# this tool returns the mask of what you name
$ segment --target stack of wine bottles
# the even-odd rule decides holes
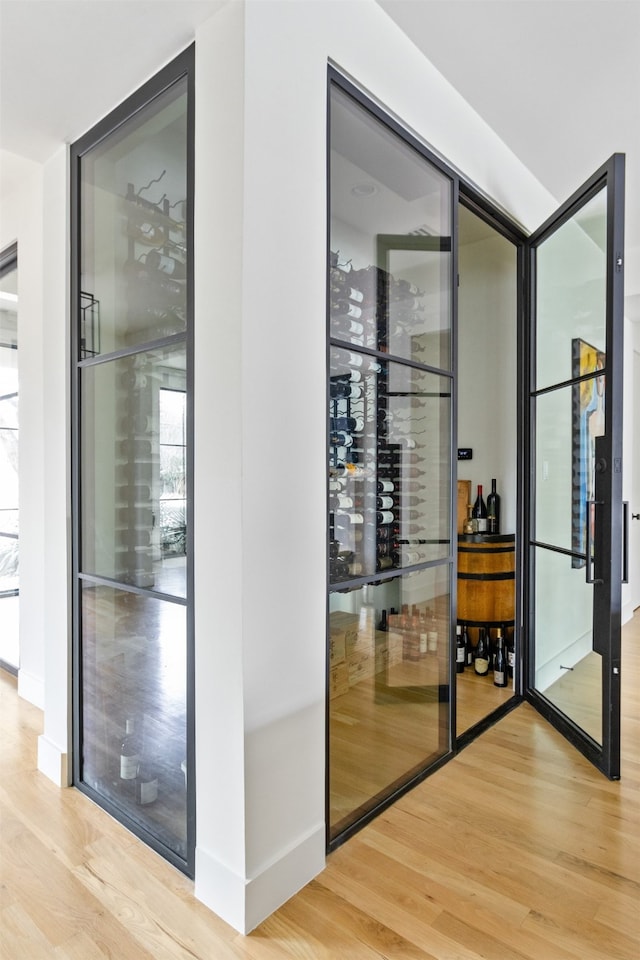
[[[476,499],[472,507],[470,521],[471,529],[467,532],[496,535],[500,534],[500,498],[496,488],[496,478],[491,480],[492,487],[485,504],[482,484],[478,484]]]
[[[429,656],[437,656],[439,652],[439,628],[435,610],[430,607],[421,607],[414,604],[409,609],[409,604],[403,604],[399,613],[392,607],[387,615],[387,610],[383,610],[378,628],[382,631],[389,631],[400,636],[402,641],[402,660],[418,661]]]
[[[472,668],[477,675],[492,677],[495,686],[506,687],[514,675],[514,641],[510,636],[506,625],[495,629],[495,637],[491,637],[491,628],[478,627],[478,638],[475,647],[471,641],[466,624],[458,624],[456,628],[456,671],[462,674],[466,668]]]

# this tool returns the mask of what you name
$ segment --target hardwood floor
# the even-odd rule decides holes
[[[637,960],[640,954],[640,611],[623,632],[622,781],[609,783],[526,704],[520,706],[328,858],[326,870],[249,936],[243,938],[194,899],[190,882],[75,790],[59,790],[36,770],[36,738],[41,729],[41,713],[17,697],[13,678],[3,674],[0,685],[3,774],[0,787],[1,838],[0,843],[0,956],[5,960],[239,960],[536,960]]]

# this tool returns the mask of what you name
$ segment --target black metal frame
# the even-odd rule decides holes
[[[71,146],[71,404],[72,418],[71,441],[72,553],[72,653],[73,781],[75,786],[90,797],[150,846],[191,878],[195,872],[195,706],[193,564],[193,491],[194,487],[193,468],[193,304],[194,294],[193,271],[195,82],[195,45],[192,44]],[[184,343],[186,354],[187,422],[187,599],[172,596],[80,573],[80,370],[85,367],[161,346]],[[186,332],[144,343],[131,350],[125,349],[83,360],[79,359],[79,329],[81,313],[80,268],[80,162],[84,155],[108,136],[115,134],[127,121],[175,84],[185,79],[187,95],[187,181],[186,242],[188,250],[186,288],[187,312]],[[186,689],[187,813],[187,854],[184,860],[155,835],[125,815],[121,809],[81,780],[82,740],[82,690],[81,585],[88,581],[113,586],[146,596],[186,606],[187,628]]]
[[[623,555],[616,547],[623,542],[622,468],[623,358],[624,154],[614,154],[545,221],[529,238],[526,245],[526,332],[530,360],[524,371],[524,393],[527,398],[526,430],[527,444],[525,514],[530,532],[535,532],[534,402],[538,396],[578,381],[572,380],[536,391],[536,248],[606,186],[607,193],[606,363],[604,373],[607,378],[607,402],[605,406],[605,435],[600,446],[608,467],[598,478],[600,492],[604,498],[607,512],[598,526],[597,558],[601,579],[594,584],[593,633],[602,657],[602,702],[603,718],[602,745],[598,744],[572,720],[561,712],[535,688],[535,609],[530,602],[534,589],[536,547],[540,546],[572,557],[572,552],[530,539],[527,548],[526,608],[528,615],[524,663],[526,667],[524,694],[527,700],[591,762],[611,780],[620,778],[621,585],[623,578]]]

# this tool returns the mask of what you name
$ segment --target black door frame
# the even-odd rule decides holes
[[[553,213],[526,241],[525,281],[526,287],[525,311],[526,344],[530,361],[525,365],[522,395],[526,396],[524,433],[526,486],[524,492],[524,523],[528,534],[534,534],[534,501],[535,479],[533,405],[536,393],[535,336],[536,248],[606,185],[607,192],[606,362],[607,400],[605,407],[605,427],[607,468],[598,480],[607,505],[606,516],[601,509],[599,529],[596,535],[597,576],[602,582],[594,584],[593,638],[603,659],[602,680],[603,740],[601,748],[573,721],[561,712],[535,688],[535,608],[532,602],[535,571],[533,558],[536,542],[533,536],[528,536],[523,584],[523,610],[527,612],[523,657],[525,672],[523,692],[526,699],[593,764],[611,780],[620,779],[621,587],[624,575],[627,528],[623,518],[622,483],[623,442],[622,429],[623,398],[624,272],[624,154],[615,153]]]

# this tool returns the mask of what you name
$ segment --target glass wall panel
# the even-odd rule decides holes
[[[375,349],[441,369],[451,369],[452,254],[451,241],[452,224],[451,182],[403,139],[334,86],[331,101],[331,203],[330,336],[348,343]]]
[[[186,79],[176,83],[81,158],[81,284],[79,352],[80,359],[96,356],[186,330],[186,294],[187,98]]]
[[[607,191],[604,187],[570,219],[560,227],[536,249],[536,308],[537,340],[536,389],[542,389],[555,383],[565,382],[575,377],[575,341],[583,342],[604,356],[606,329],[606,217]]]
[[[449,677],[451,672],[452,470],[452,183],[419,151],[336,85],[331,88],[330,235],[328,286],[329,359],[328,384],[329,722],[329,835],[332,842],[389,799],[451,749]]]
[[[82,434],[81,478],[82,500],[82,571],[182,597],[186,596],[185,559],[186,522],[184,493],[187,481],[184,439],[184,410],[181,455],[168,460],[162,440],[166,433],[166,391],[175,391],[183,399],[186,388],[186,349],[184,343],[173,345],[83,367],[81,372]],[[180,517],[169,518],[165,502],[168,487],[182,492]]]
[[[19,563],[18,460],[18,277],[15,255],[10,255],[4,268],[0,267],[0,625],[0,661],[12,668],[19,667],[18,616]]]
[[[82,584],[82,609],[83,741],[82,780],[160,840],[180,857],[186,857],[186,606],[108,587]]]
[[[332,348],[330,362],[330,420],[329,443],[330,491],[330,578],[332,583],[381,571],[411,566],[450,555],[451,442],[451,380],[408,365],[378,361],[353,351]]]
[[[329,773],[331,838],[336,836],[449,750],[450,590],[449,567],[444,565],[408,573],[388,580],[367,584],[357,589],[329,594],[330,668],[330,769]]]
[[[191,50],[180,57],[72,148],[73,197],[78,201],[76,319],[77,361],[74,396],[74,435],[75,611],[78,636],[75,677],[75,782],[179,867],[192,872],[195,847],[193,778],[192,705],[189,649],[191,630],[188,514],[192,487],[188,390],[189,386],[190,230],[187,213],[192,195],[187,89],[194,56]]]

